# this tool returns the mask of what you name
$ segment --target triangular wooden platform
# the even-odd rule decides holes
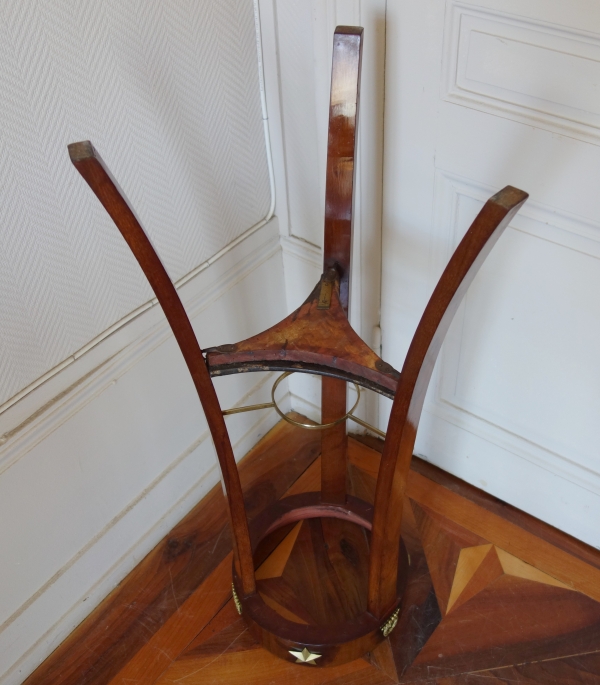
[[[349,381],[353,381],[393,399],[400,373],[374,353],[352,328],[340,300],[340,285],[336,270],[332,268],[325,272],[309,296],[301,306],[281,321],[270,328],[246,340],[205,350],[208,367],[212,377],[251,370],[256,371],[274,370],[293,371],[301,369],[327,375],[333,375]]]
[[[131,685],[286,684],[373,685],[399,683],[458,685],[600,683],[600,553],[415,458],[409,481],[403,536],[412,561],[403,614],[395,631],[371,654],[341,667],[321,669],[280,660],[257,645],[236,610],[231,595],[231,541],[221,486],[214,489],[128,577],[27,681],[27,685]],[[258,590],[272,607],[292,620],[325,622],[364,609],[365,554],[369,537],[352,525],[334,520],[312,520],[288,526],[260,549]],[[280,422],[244,460],[240,466],[247,507],[252,518],[277,497],[318,488],[320,471],[319,436]],[[380,454],[377,450],[351,438],[349,448],[352,494],[372,501]],[[321,592],[326,583],[331,592]]]

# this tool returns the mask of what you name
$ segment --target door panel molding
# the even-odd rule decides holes
[[[444,35],[442,98],[447,101],[540,127],[600,145],[600,34],[576,30],[501,12],[484,9],[453,0],[448,1]]]
[[[595,278],[600,289],[600,224],[531,200],[515,218],[473,284],[447,336],[425,409],[439,418],[480,437],[594,493],[600,495],[600,471],[597,458],[598,436],[594,416],[598,416],[597,381],[585,369],[594,369],[594,341],[600,337],[600,304],[596,305],[597,317],[588,316],[595,300],[589,279]],[[435,280],[473,216],[495,189],[482,183],[437,169],[434,196],[434,227],[446,227],[432,233],[431,281]],[[550,289],[546,306],[534,286]],[[519,381],[527,370],[527,388]],[[582,325],[578,302],[586,313]],[[569,356],[565,350],[574,345]],[[554,280],[556,292],[550,291]]]

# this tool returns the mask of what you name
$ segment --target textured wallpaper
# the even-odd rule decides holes
[[[135,208],[174,281],[182,277],[264,217],[270,204],[269,180],[261,111],[253,0],[51,0],[0,0],[0,335],[0,404],[8,399],[153,296],[113,223],[68,160],[67,143],[90,138]]]

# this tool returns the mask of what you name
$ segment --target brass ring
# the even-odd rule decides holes
[[[360,388],[357,383],[351,381],[356,389],[357,395],[356,401],[351,409],[342,417],[332,422],[325,424],[308,424],[293,420],[283,413],[278,406],[275,397],[275,392],[280,382],[293,373],[293,371],[287,371],[282,374],[275,382],[272,387],[271,394],[273,405],[279,416],[292,425],[310,430],[322,430],[330,428],[348,419],[353,413],[357,407],[360,401]]]

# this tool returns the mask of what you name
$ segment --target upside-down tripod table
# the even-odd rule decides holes
[[[181,349],[205,413],[221,467],[227,497],[234,542],[233,588],[236,605],[257,638],[271,651],[284,659],[320,666],[338,664],[362,656],[392,631],[397,622],[410,561],[401,539],[402,507],[410,463],[424,398],[438,352],[458,305],[483,261],[528,194],[508,186],[488,200],[452,256],[433,293],[415,333],[400,373],[382,360],[355,334],[348,321],[355,147],[359,96],[362,28],[337,27],[334,38],[327,167],[323,277],[301,307],[281,322],[248,340],[205,350],[203,355],[178,294],[132,209],[89,140],[68,146],[72,162],[104,205],[129,245],[156,294]],[[270,370],[319,374],[322,378],[322,429],[321,490],[285,497],[264,511],[248,525],[241,485],[224,419],[224,413],[218,402],[211,376]],[[259,543],[273,532],[294,522],[316,518],[342,519],[370,531],[366,610],[341,623],[321,625],[297,623],[283,616],[265,602],[257,590],[253,555]],[[346,410],[346,382],[365,387],[394,399],[377,480],[374,506],[347,493],[346,419],[353,418]]]

